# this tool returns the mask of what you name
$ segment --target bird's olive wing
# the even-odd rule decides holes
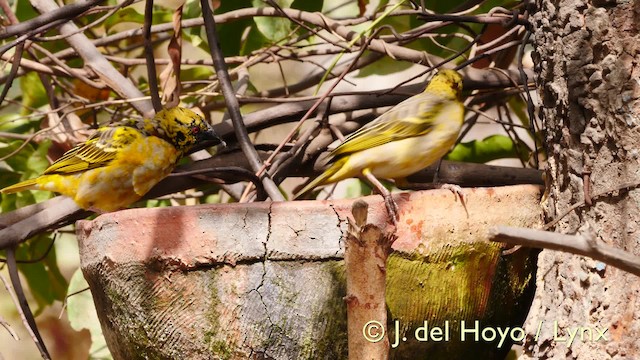
[[[142,136],[139,131],[131,127],[119,126],[121,127],[107,127],[99,128],[89,139],[66,152],[63,156],[53,163],[50,167],[45,170],[44,174],[69,174],[104,166],[110,163],[116,156],[119,150],[132,143],[137,139]]]
[[[346,138],[347,139],[331,152],[332,156],[344,155],[368,149],[394,141],[425,135],[433,129],[433,120],[436,114],[441,111],[445,101],[443,99],[423,93],[410,98],[399,104],[382,115],[373,121],[367,124]]]

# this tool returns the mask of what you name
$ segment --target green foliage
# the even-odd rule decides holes
[[[46,253],[47,255],[40,261],[29,263],[19,264],[18,268],[26,280],[40,311],[55,300],[63,300],[66,292],[67,284],[58,267],[55,250],[53,247],[47,252],[52,240],[52,236],[43,234],[35,237],[26,242],[19,245],[16,252],[17,260],[30,261],[39,259]],[[49,164],[46,155],[50,144],[49,140],[36,145],[30,143],[25,145],[22,150],[9,157],[0,163],[0,188],[22,180],[34,177],[44,171]],[[51,197],[51,193],[42,191],[27,191],[16,194],[2,194],[1,208],[3,213],[42,201]],[[23,141],[14,141],[10,143],[0,143],[0,157],[6,157],[20,147]]]
[[[43,234],[35,237],[26,242],[19,245],[16,252],[17,259],[23,261],[31,261],[40,259],[46,252],[47,256],[37,262],[19,264],[18,268],[26,280],[33,296],[38,306],[37,312],[43,310],[46,305],[50,305],[55,300],[63,300],[67,286],[66,281],[60,272],[56,259],[56,254],[53,248],[47,253],[52,240],[52,236]],[[48,165],[46,158],[49,142],[45,142],[35,146],[29,143],[19,152],[0,163],[0,172],[1,176],[0,187],[7,186],[20,180],[34,176],[42,172]],[[28,191],[17,194],[2,195],[1,209],[3,213],[41,201],[51,196],[49,192],[35,191]],[[13,152],[21,145],[22,141],[14,141],[8,144],[0,143],[0,157],[4,157]]]
[[[191,68],[181,69],[180,73],[181,75],[181,79],[184,81],[197,80],[210,77],[214,75],[214,72],[212,68],[193,67]]]
[[[183,29],[183,34],[184,36],[183,41],[187,41],[191,43],[196,48],[200,47],[206,50],[206,35],[202,28],[198,27],[192,27],[190,28]],[[183,6],[183,18],[186,19],[200,18],[202,16],[202,12],[201,8],[200,1],[196,0],[187,0]]]
[[[47,104],[48,102],[48,98],[46,92],[38,76],[35,72],[31,72],[20,78],[20,87],[24,98],[22,98],[24,107],[22,111],[22,115],[26,114],[29,108],[38,108]]]
[[[241,54],[241,50],[244,46],[243,35],[247,29],[255,25],[252,19],[246,18],[241,20],[221,24],[217,24],[217,31],[220,39],[224,39],[224,43],[222,47],[222,51],[225,56],[233,56]],[[216,15],[243,8],[251,7],[251,0],[237,0],[235,1],[221,1],[219,8],[215,10]]]
[[[273,43],[278,43],[284,39],[292,30],[292,23],[289,19],[277,17],[255,17],[253,20],[261,34],[268,40]],[[293,0],[276,0],[275,2],[282,8],[289,8],[293,2]],[[254,7],[264,7],[265,3],[260,0],[253,0],[252,3]]]
[[[481,163],[485,163],[493,160],[505,158],[522,158],[530,153],[528,148],[524,143],[517,144],[509,137],[502,135],[493,135],[481,140],[475,140],[468,142],[459,144],[447,155],[446,159],[465,162]]]
[[[309,12],[318,12],[322,11],[323,7],[324,1],[307,0],[294,0],[291,5],[290,7],[296,9]]]
[[[28,179],[36,176],[42,173],[49,164],[46,156],[50,143],[48,140],[36,145],[28,144],[21,150],[0,163],[0,174],[4,175],[0,181],[0,186],[4,187],[12,184],[18,181]],[[51,193],[42,191],[29,191],[16,194],[2,194],[2,212],[7,212],[13,210],[18,207],[21,207],[45,200],[51,197]],[[22,141],[14,141],[8,144],[0,143],[0,158],[4,157],[16,151],[22,143]]]
[[[293,32],[297,25],[288,19],[279,17],[269,17],[255,16],[257,17],[236,20],[226,23],[218,24],[217,29],[220,39],[223,39],[222,50],[225,56],[247,55],[254,51],[264,47],[280,43],[289,36]],[[219,9],[214,10],[216,14],[224,13],[235,10],[252,7],[269,7],[264,1],[258,0],[239,0],[237,1],[221,1]],[[278,5],[283,8],[292,8],[307,11],[321,11],[324,1],[298,0],[278,0]],[[298,33],[306,29],[297,29]]]
[[[107,31],[111,30],[113,26],[123,23],[127,23],[128,22],[142,24],[144,23],[144,15],[140,13],[135,9],[130,7],[126,7],[128,8],[121,9],[107,19],[104,24]]]
[[[40,260],[29,263],[22,263],[18,264],[18,268],[25,278],[29,286],[32,295],[38,305],[38,309],[35,312],[36,314],[42,311],[46,305],[52,304],[54,300],[64,300],[67,288],[67,282],[60,272],[57,264],[56,257],[55,248],[50,245],[53,240],[51,235],[39,235],[20,245],[16,251],[16,258],[20,261],[29,261]],[[48,254],[43,258],[41,257],[45,254]]]
[[[0,186],[6,186],[15,183],[16,181],[10,182],[8,178],[22,180],[32,178],[42,173],[47,167],[49,163],[46,156],[50,144],[49,140],[36,145],[28,144],[21,150],[0,163],[0,173],[7,174],[2,178],[8,181],[0,180]],[[17,194],[3,194],[2,212],[13,211],[16,207],[21,207],[45,200],[51,197],[51,193],[42,191],[30,191]],[[14,152],[22,145],[22,141],[14,141],[8,144],[0,143],[0,158],[5,157]],[[4,200],[11,197],[15,202],[14,206],[10,206]]]
[[[105,28],[109,33],[114,26],[126,23],[144,24],[144,13],[140,13],[134,7],[127,7],[119,10],[114,14],[106,19],[104,23]],[[152,17],[152,24],[157,24],[171,22],[172,20],[172,12],[165,8],[158,6],[154,6]]]
[[[413,65],[413,64],[407,62],[397,61],[392,59],[388,57],[385,57],[380,60],[373,63],[359,70],[357,77],[363,78],[375,75],[387,75],[402,71],[407,69]]]
[[[148,208],[163,207],[167,207],[171,206],[171,204],[170,200],[163,200],[152,199],[145,201],[145,207]]]
[[[92,344],[90,350],[91,358],[108,360],[113,358],[108,349],[100,325],[94,302],[88,284],[84,278],[81,270],[77,269],[70,280],[67,295],[67,314],[71,327],[77,331],[88,329],[91,335]]]
[[[17,1],[17,0],[13,2],[14,10],[16,17],[22,22],[33,18],[39,15],[31,5],[29,1]]]

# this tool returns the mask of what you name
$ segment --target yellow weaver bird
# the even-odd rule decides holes
[[[330,152],[330,167],[303,188],[296,196],[297,197],[320,185],[337,182],[344,179],[363,176],[370,181],[384,198],[388,211],[393,219],[397,218],[397,209],[388,191],[376,178],[381,178],[402,180],[408,176],[431,165],[447,153],[454,144],[459,134],[464,118],[464,107],[461,101],[462,76],[454,70],[441,70],[432,79],[423,93],[414,96],[402,102],[350,135],[337,147]]]
[[[71,149],[44,171],[42,175],[34,179],[24,181],[0,190],[4,194],[33,189],[56,192],[72,198],[81,208],[99,212],[109,212],[123,208],[138,200],[155,185],[172,171],[178,160],[199,141],[208,140],[222,141],[200,115],[188,109],[177,107],[160,111],[154,118],[139,121],[131,120],[116,126],[107,126],[97,129],[89,139]]]

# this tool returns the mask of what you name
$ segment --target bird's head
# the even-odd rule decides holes
[[[456,70],[440,70],[431,80],[424,92],[437,93],[453,97],[454,97],[460,100],[463,86],[463,78]]]
[[[214,141],[213,145],[223,143],[222,139],[218,136],[207,122],[199,115],[188,109],[179,107],[169,109],[165,109],[157,113],[155,116],[145,127],[146,129],[150,124],[159,136],[174,145],[180,151],[185,152],[201,141],[210,140]]]

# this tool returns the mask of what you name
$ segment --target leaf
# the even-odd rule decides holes
[[[257,26],[257,28],[264,37],[273,43],[279,43],[288,37],[293,29],[291,27],[292,21],[286,18],[276,17],[254,17],[253,20]],[[274,0],[281,8],[289,8],[293,2],[293,0]],[[260,0],[253,0],[252,2],[253,6],[258,8],[265,7],[265,3]]]
[[[294,0],[290,7],[296,9],[305,11],[310,12],[318,12],[322,11],[324,1],[306,0]]]
[[[50,305],[56,300],[63,301],[67,288],[67,284],[57,265],[55,247],[51,247],[46,257],[40,261],[32,263],[24,263],[18,264],[18,268],[26,280],[32,295],[38,304],[38,308],[34,313],[34,315],[42,311],[46,305]],[[52,238],[48,235],[43,234],[35,237],[27,242],[20,245],[16,251],[16,257],[18,260],[27,261],[38,259],[44,255],[51,244]]]
[[[508,137],[504,135],[493,135],[481,140],[475,140],[468,142],[458,144],[446,157],[447,160],[451,160],[464,162],[483,163],[498,159],[507,158],[528,158],[529,148],[524,144],[516,144]]]
[[[530,125],[530,121],[527,108],[527,103],[519,96],[512,96],[508,101],[508,106],[512,111],[518,118],[523,126],[524,126],[528,129]],[[531,135],[528,131],[527,134]]]
[[[29,1],[15,1],[15,8],[15,14],[18,19],[22,22],[32,19],[40,15],[33,7]]]
[[[386,75],[391,74],[405,70],[412,66],[413,64],[408,62],[395,60],[389,57],[384,57],[379,60],[359,70],[356,76],[358,78],[363,78],[374,75]]]
[[[203,46],[203,50],[204,49],[208,51],[208,47],[206,47],[205,41],[203,38],[203,27],[193,27],[189,28],[183,29],[182,33],[185,40],[191,43],[195,48]],[[183,7],[183,15],[184,19],[198,18],[202,16],[200,1],[198,0],[187,0]]]
[[[30,179],[39,175],[45,170],[49,163],[46,157],[51,141],[44,141],[35,147],[31,143],[26,145],[18,152],[0,163],[0,187],[3,187],[14,184],[22,180]],[[52,192],[33,190],[12,194],[3,194],[1,206],[2,212],[6,212],[14,210],[17,208],[36,203],[52,197]],[[22,141],[14,141],[8,144],[0,143],[0,157],[4,157],[13,152],[22,144]]]
[[[180,74],[181,80],[186,81],[199,80],[205,78],[209,78],[216,74],[215,73],[212,67],[204,67],[200,66],[196,67],[185,68],[181,69]]]
[[[33,146],[31,144],[27,144],[22,150],[7,158],[3,162],[13,171],[22,173],[27,171],[26,161],[33,150]],[[4,158],[18,149],[22,143],[22,141],[17,140],[9,143],[4,143],[0,144],[0,157]]]
[[[23,115],[29,114],[28,108],[38,108],[48,103],[48,97],[40,79],[35,72],[30,72],[20,78],[20,86],[22,93],[22,105],[24,106],[20,113]]]
[[[117,11],[115,14],[114,14],[106,19],[104,23],[107,32],[109,32],[113,26],[123,23],[130,22],[130,23],[143,24],[144,22],[144,15],[140,13],[132,7],[127,7]]]
[[[35,150],[28,156],[27,163],[27,170],[35,175],[40,175],[50,164],[47,155],[51,142],[47,140],[42,142],[38,144]],[[33,174],[27,173],[27,175],[30,178]]]
[[[241,54],[241,49],[244,45],[242,40],[246,29],[255,25],[252,19],[248,18],[217,25],[218,36],[223,54],[227,57]],[[251,0],[237,0],[235,1],[222,1],[219,8],[214,11],[215,14],[220,14],[243,8],[251,7]],[[208,52],[208,47],[204,47]]]
[[[162,102],[169,108],[177,106],[180,101],[179,97],[181,92],[180,71],[180,67],[182,55],[182,27],[183,9],[181,5],[173,12],[173,32],[167,47],[168,54],[171,61],[160,74],[160,79],[162,91]]]
[[[262,48],[269,41],[263,35],[257,28],[257,27],[254,23],[250,28],[248,34],[242,43],[240,50],[240,54],[245,55],[249,54],[253,51]]]
[[[77,331],[88,329],[91,335],[92,344],[90,350],[91,358],[108,359],[113,358],[108,349],[104,338],[90,290],[88,290],[88,284],[84,278],[81,269],[77,269],[74,273],[70,281],[68,289],[67,308],[67,314],[71,327]]]
[[[30,178],[33,175],[38,175],[46,169],[49,163],[46,157],[47,152],[51,143],[50,141],[44,141],[35,147],[32,143],[26,144],[21,150],[4,160],[4,161],[13,171],[25,174],[24,179]],[[17,140],[7,144],[0,144],[0,157],[4,157],[16,151],[24,142]]]
[[[363,196],[372,194],[372,188],[368,183],[363,181],[359,179],[355,179],[352,181],[348,182],[345,188],[345,198],[355,198]]]
[[[32,121],[22,116],[17,112],[11,112],[6,114],[0,115],[0,131],[12,132],[15,133],[24,134],[29,133],[29,130],[32,129],[37,122],[36,121]]]
[[[365,0],[358,0],[359,16],[363,16],[364,15],[366,11],[366,7],[369,2]]]

